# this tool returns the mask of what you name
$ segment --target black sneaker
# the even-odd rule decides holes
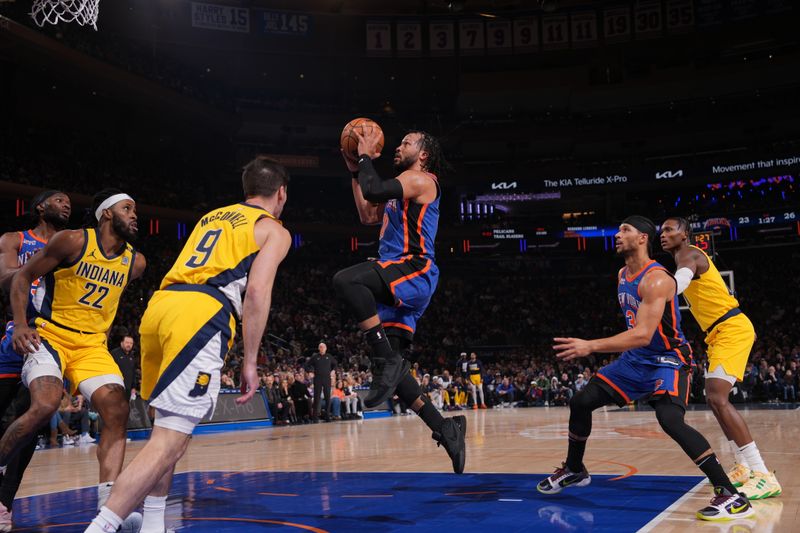
[[[573,472],[567,468],[566,463],[562,463],[562,467],[557,469],[552,475],[543,480],[537,485],[537,489],[540,493],[547,494],[556,494],[560,492],[565,488],[569,486],[588,486],[591,482],[591,477],[584,466],[582,471],[577,473]]]
[[[400,357],[394,357],[390,359],[374,359],[373,377],[368,394],[364,399],[364,405],[368,408],[373,408],[386,402],[394,393],[397,386],[403,377],[410,369],[410,364],[405,360]]]
[[[724,521],[737,519],[751,517],[755,512],[746,496],[740,493],[732,493],[722,487],[715,487],[714,491],[715,495],[708,506],[700,510],[696,513],[696,517],[702,520],[711,521]]]
[[[446,418],[439,432],[433,432],[432,437],[437,443],[437,446],[444,446],[452,461],[453,470],[457,474],[462,474],[464,470],[466,457],[465,437],[467,424],[465,416],[460,415],[450,418]]]

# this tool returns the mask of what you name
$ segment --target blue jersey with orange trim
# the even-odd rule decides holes
[[[677,294],[666,305],[659,325],[648,345],[627,351],[628,356],[644,359],[651,363],[669,363],[676,355],[683,364],[691,364],[691,349],[680,327],[681,318]],[[642,301],[639,292],[639,284],[649,272],[660,270],[669,273],[662,265],[652,259],[646,266],[636,273],[629,275],[627,266],[620,271],[618,286],[618,298],[626,323],[627,329],[632,329],[636,324],[636,314]]]
[[[379,246],[379,259],[384,260],[395,260],[408,255],[414,255],[423,256],[431,259],[435,259],[434,246],[438,226],[439,214],[439,204],[441,192],[436,175],[427,173],[436,184],[437,192],[436,198],[430,203],[422,204],[409,200],[399,200],[393,199],[387,202],[385,206]]]
[[[14,326],[13,320],[7,320],[5,334],[0,342],[0,378],[7,377],[18,376],[21,372],[23,361],[23,357],[15,352],[11,342]],[[45,246],[47,241],[39,238],[30,230],[18,232],[20,241],[18,256],[18,266],[22,267],[31,257]],[[32,300],[37,288],[40,284],[41,278],[33,281],[29,295],[28,316],[31,317],[35,315],[32,303]]]

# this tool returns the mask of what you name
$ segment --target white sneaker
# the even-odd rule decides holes
[[[62,441],[62,445],[65,446],[71,446],[75,444],[75,440],[74,438],[67,435],[64,435]]]
[[[84,434],[79,437],[78,442],[81,444],[88,444],[96,442],[96,440],[87,433],[88,434]]]
[[[0,532],[7,532],[11,531],[13,527],[12,518],[12,513],[0,502]]]

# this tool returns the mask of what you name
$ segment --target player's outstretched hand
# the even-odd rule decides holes
[[[378,145],[382,138],[382,134],[377,128],[372,128],[364,135],[355,129],[352,130],[354,135],[358,138],[358,154],[369,154],[371,159],[375,159],[380,157],[381,153],[378,149]]]
[[[37,331],[26,324],[16,324],[12,336],[12,341],[15,351],[19,354],[27,354],[35,352],[40,347],[40,338]]]
[[[356,172],[359,170],[357,161],[355,161],[345,153],[345,151],[340,149],[348,171],[352,172]]]
[[[259,384],[258,374],[255,365],[250,366],[245,364],[242,368],[241,375],[241,396],[235,400],[236,404],[242,405],[250,401],[257,391]]]
[[[556,355],[559,359],[567,361],[590,355],[593,351],[591,347],[591,341],[577,338],[554,338],[555,345],[552,347],[557,353]]]

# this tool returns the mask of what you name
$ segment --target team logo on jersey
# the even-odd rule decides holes
[[[129,258],[126,256],[122,258],[121,263],[124,267],[125,266],[129,264]]]
[[[655,385],[655,389],[653,390],[657,391],[660,389],[664,382],[663,379],[657,379]]]
[[[204,395],[208,391],[208,387],[210,382],[211,374],[204,372],[199,372],[195,382],[194,388],[189,392],[189,397],[198,397]]]

